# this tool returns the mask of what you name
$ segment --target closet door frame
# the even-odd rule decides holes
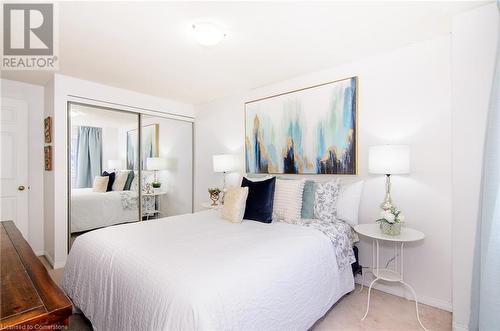
[[[194,212],[194,157],[195,153],[194,146],[194,118],[192,117],[142,108],[129,106],[73,96],[69,96],[66,108],[67,126],[67,149],[66,153],[67,173],[67,245],[69,254],[71,246],[71,191],[72,187],[71,182],[71,137],[72,133],[71,106],[74,105],[100,109],[107,111],[119,112],[137,115],[138,145],[139,152],[137,156],[139,188],[138,191],[138,222],[142,222],[142,170],[143,166],[142,153],[142,116],[145,115],[190,123],[191,125],[191,152],[192,156],[191,169],[192,178],[191,183],[191,212]]]

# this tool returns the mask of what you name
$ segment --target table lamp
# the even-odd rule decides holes
[[[391,187],[390,176],[396,174],[408,174],[410,171],[410,150],[408,145],[383,145],[379,146],[372,146],[369,150],[369,172],[373,174],[386,174],[386,192],[384,200],[380,207],[384,210],[390,209],[391,207],[395,207],[392,202],[391,195]]]
[[[147,170],[152,171],[154,171],[154,177],[155,175],[154,181],[152,184],[153,188],[160,188],[161,184],[158,180],[158,171],[167,169],[167,162],[165,158],[155,157],[151,158],[147,158],[146,162],[146,166]]]
[[[123,160],[108,160],[108,169],[113,170],[115,171],[124,169],[125,168],[125,164],[124,164]]]
[[[228,154],[221,154],[217,155],[213,155],[213,171],[217,173],[223,173],[223,188],[222,192],[224,197],[225,188],[226,184],[226,174],[231,171],[235,170],[236,163],[234,155]],[[223,196],[221,202],[223,203]]]

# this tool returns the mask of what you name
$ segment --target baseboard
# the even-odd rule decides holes
[[[389,286],[381,282],[376,282],[373,287],[374,288],[383,292],[398,296],[403,297],[409,300],[414,300],[411,294],[408,290],[405,291],[403,286],[399,287]],[[419,295],[419,293],[417,293],[418,302],[427,305],[450,312],[452,312],[452,303],[439,299],[431,297]],[[364,286],[368,287],[373,279],[373,278],[369,276],[365,277]],[[362,276],[357,276],[355,280],[356,284],[361,284],[362,280]],[[366,270],[363,272],[367,272]]]
[[[35,255],[39,257],[39,256],[43,256],[45,255],[45,251],[34,251]]]
[[[54,268],[54,262],[52,257],[45,251],[44,252],[42,255],[44,255],[47,261],[48,261],[52,268]]]
[[[452,330],[455,331],[469,331],[469,330],[468,326],[455,322],[453,322],[452,325]]]

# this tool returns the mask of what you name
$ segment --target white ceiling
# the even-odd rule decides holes
[[[300,75],[449,33],[452,15],[486,3],[482,2],[350,2],[120,2],[59,2],[60,73],[123,88],[194,104],[201,103]],[[226,27],[228,37],[217,46],[205,48],[195,43],[190,34],[190,25],[194,22],[207,20]],[[4,72],[3,77],[42,85],[50,79],[51,72]]]

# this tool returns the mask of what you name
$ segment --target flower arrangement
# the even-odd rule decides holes
[[[376,221],[380,223],[380,228],[384,234],[393,235],[399,235],[401,230],[401,225],[404,221],[404,215],[399,210],[394,207],[389,208],[381,211],[381,218]]]

